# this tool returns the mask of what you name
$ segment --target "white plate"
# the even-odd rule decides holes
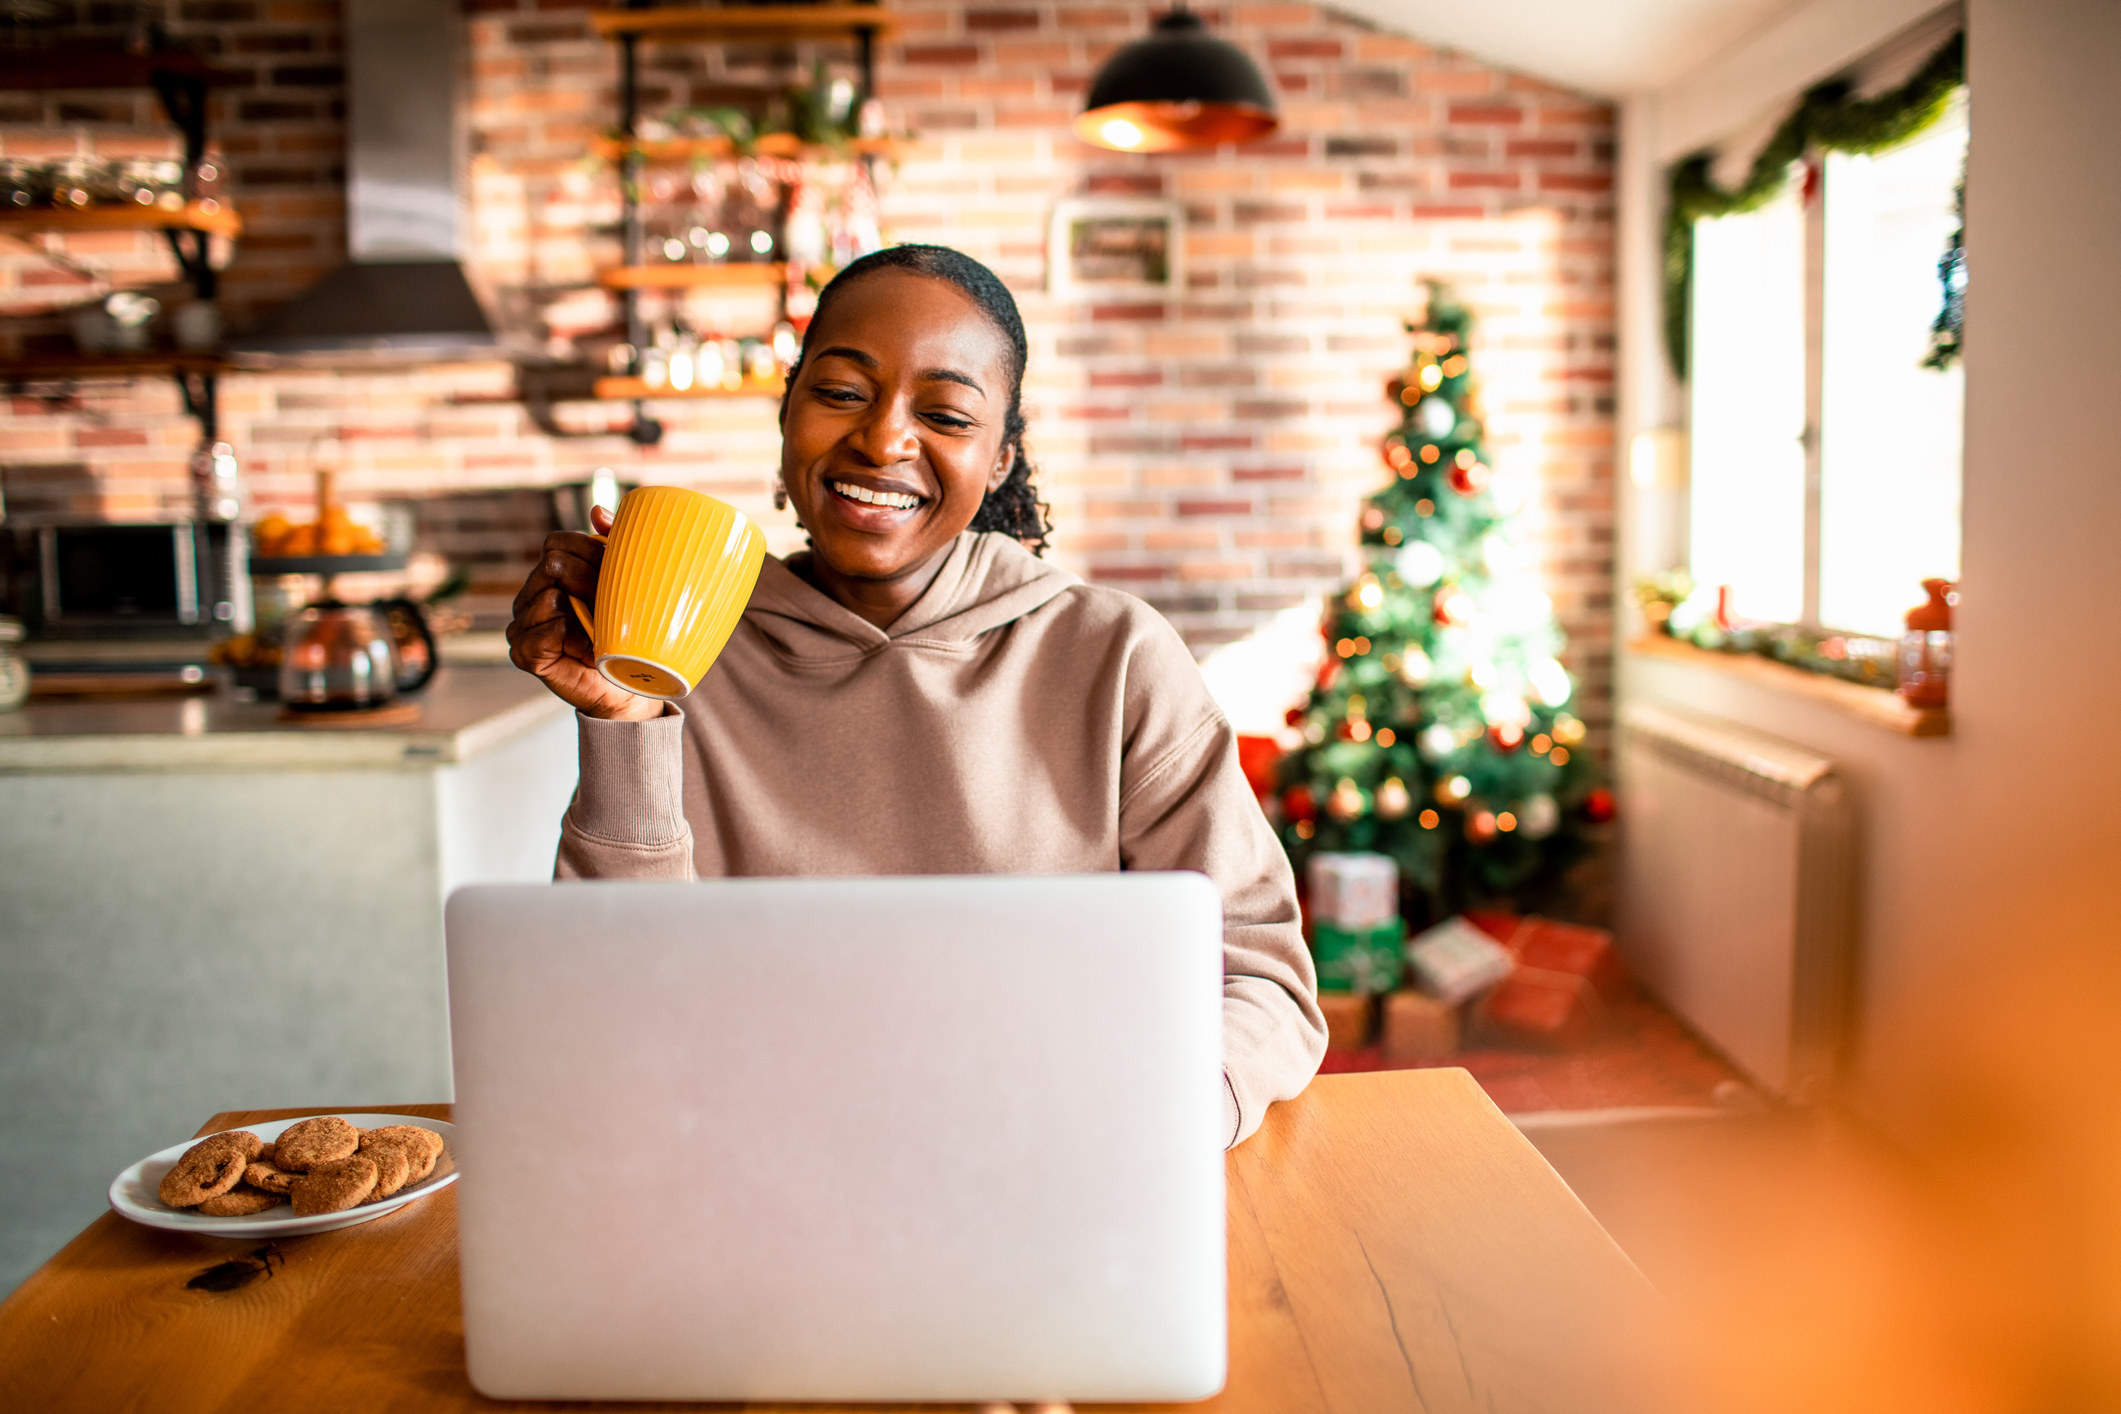
[[[160,1181],[198,1138],[171,1146],[132,1164],[113,1181],[108,1194],[111,1209],[123,1217],[151,1227],[203,1235],[232,1237],[304,1235],[355,1225],[387,1214],[456,1181],[457,1173],[453,1159],[453,1126],[447,1122],[406,1115],[361,1113],[337,1116],[362,1129],[411,1124],[442,1135],[446,1145],[431,1175],[386,1199],[330,1214],[294,1216],[286,1203],[252,1216],[216,1218],[162,1204],[157,1195]],[[305,1116],[242,1126],[269,1144]]]

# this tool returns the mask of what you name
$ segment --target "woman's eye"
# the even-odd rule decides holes
[[[943,411],[933,411],[927,414],[930,421],[941,427],[953,430],[961,430],[973,426],[971,421]]]
[[[818,387],[813,390],[816,396],[831,401],[843,404],[849,404],[861,401],[862,396],[858,391],[844,387]]]

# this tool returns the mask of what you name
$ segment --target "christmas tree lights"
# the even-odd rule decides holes
[[[1329,602],[1322,630],[1329,650],[1307,701],[1288,714],[1304,741],[1282,761],[1277,806],[1285,845],[1300,866],[1313,850],[1372,850],[1391,855],[1441,917],[1473,901],[1513,895],[1548,879],[1582,848],[1585,824],[1612,815],[1611,794],[1598,787],[1581,745],[1586,728],[1570,710],[1575,684],[1559,660],[1562,639],[1549,601],[1512,526],[1524,498],[1510,478],[1497,476],[1487,453],[1470,358],[1471,314],[1443,284],[1432,281],[1426,317],[1412,325],[1412,363],[1388,388],[1403,417],[1381,446],[1392,480],[1366,501],[1360,522],[1366,569]]]

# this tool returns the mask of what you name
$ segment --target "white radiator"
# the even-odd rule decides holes
[[[1623,710],[1618,755],[1623,824],[1617,944],[1646,985],[1694,1029],[1769,1091],[1796,1099],[1812,1098],[1831,1085],[1841,1050],[1849,1002],[1853,925],[1850,808],[1831,762],[1803,748],[1743,729],[1639,704]]]

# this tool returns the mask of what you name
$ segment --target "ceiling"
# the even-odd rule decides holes
[[[1459,49],[1490,62],[1595,95],[1614,97],[1657,88],[1723,51],[1790,6],[1790,0],[1484,0],[1330,0],[1334,8],[1430,44]]]

